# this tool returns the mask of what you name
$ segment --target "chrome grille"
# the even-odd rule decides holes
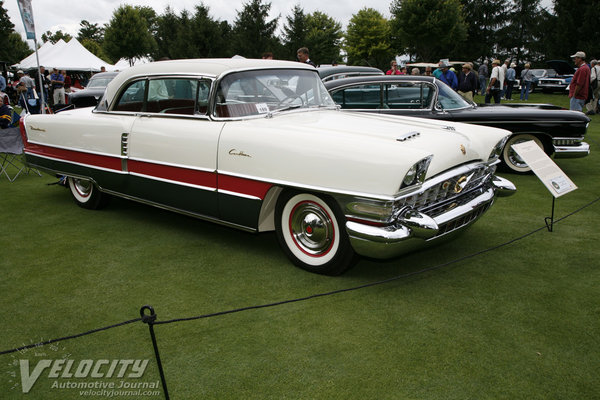
[[[420,211],[426,211],[440,204],[466,194],[481,186],[492,177],[488,166],[483,164],[477,164],[452,170],[432,178],[426,181],[418,192],[408,195],[397,200],[395,205],[399,208],[407,207],[411,207]]]
[[[443,224],[439,225],[439,230],[436,236],[431,239],[437,238],[460,228],[479,218],[483,214],[488,210],[491,205],[491,202],[483,205],[462,216],[461,217]]]

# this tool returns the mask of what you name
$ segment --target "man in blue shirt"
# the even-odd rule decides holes
[[[507,83],[507,85],[505,97],[506,100],[511,100],[512,98],[513,85],[514,85],[516,78],[516,72],[515,70],[516,64],[514,63],[513,62],[507,70],[505,79]]]
[[[54,68],[52,73],[50,77],[51,81],[51,85],[53,90],[53,97],[54,105],[61,104],[65,104],[64,76],[55,68]]]
[[[441,73],[439,79],[446,84],[456,91],[458,88],[458,81],[457,77],[455,73],[449,69],[450,65],[444,61],[440,62]]]

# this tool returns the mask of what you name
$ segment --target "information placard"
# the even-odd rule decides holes
[[[532,140],[511,145],[517,153],[529,166],[535,174],[547,188],[555,198],[559,197],[577,189],[577,187],[546,153]]]

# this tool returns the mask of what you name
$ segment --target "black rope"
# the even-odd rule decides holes
[[[102,331],[133,323],[137,322],[142,320],[142,318],[137,318],[108,326],[87,331],[82,333],[49,340],[16,348],[10,350],[0,351],[0,355],[8,354],[21,351],[54,343],[61,341],[72,339],[88,335]]]
[[[541,227],[505,242],[488,248],[444,263],[396,276],[386,279],[353,287],[326,292],[303,297],[265,304],[245,307],[192,317],[174,319],[162,321],[152,321],[152,325],[167,324],[178,322],[189,321],[230,314],[251,310],[266,308],[303,301],[353,291],[384,284],[432,271],[466,260],[473,258],[486,253],[509,245],[534,234],[542,230],[547,229],[545,225]],[[57,342],[76,338],[136,322],[142,321],[142,317],[131,320],[73,335],[59,338],[24,346],[10,350],[0,351],[0,355],[12,353]],[[600,196],[594,200],[556,220],[554,223],[558,223],[592,205],[600,200]]]

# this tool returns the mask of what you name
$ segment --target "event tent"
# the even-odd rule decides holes
[[[54,68],[61,70],[74,71],[91,71],[95,72],[100,71],[101,67],[105,66],[107,70],[113,69],[113,66],[100,59],[88,50],[76,39],[72,38],[68,43],[61,39],[55,44],[46,41],[38,50],[39,61],[41,66],[45,66],[47,70]],[[37,62],[35,52],[16,64],[12,66],[22,70],[37,68]]]

